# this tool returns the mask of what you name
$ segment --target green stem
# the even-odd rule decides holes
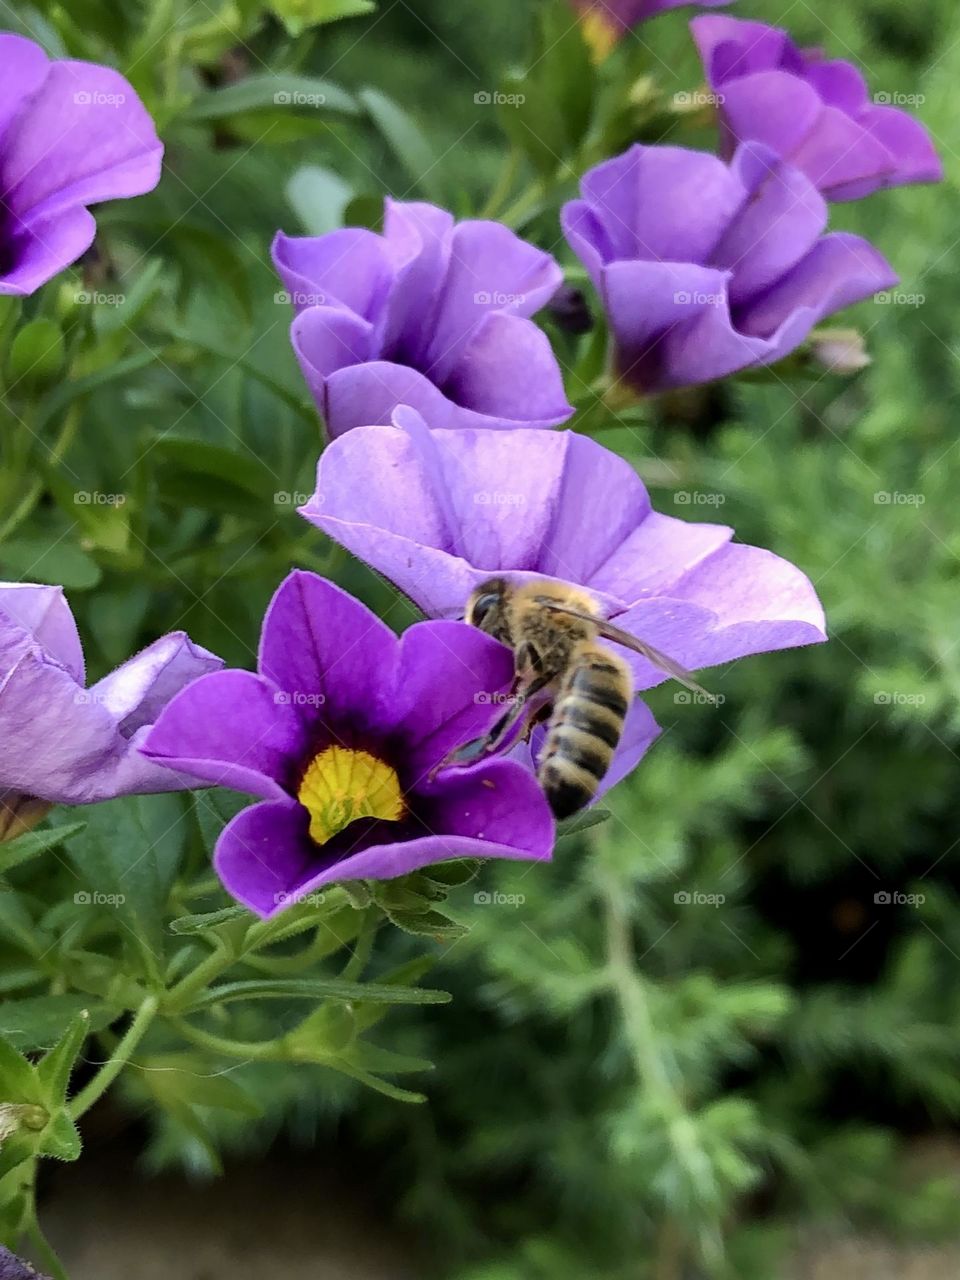
[[[115,1051],[90,1082],[71,1101],[69,1111],[72,1118],[77,1121],[102,1096],[127,1064],[158,1012],[159,1002],[157,996],[151,995],[144,999],[125,1034],[121,1039]]]
[[[521,153],[517,147],[513,147],[508,154],[495,184],[491,191],[488,199],[481,210],[476,216],[481,219],[491,219],[495,217],[509,194],[518,173],[521,157]]]
[[[178,1013],[188,1006],[195,995],[202,991],[217,977],[236,962],[235,954],[219,943],[215,950],[166,993],[163,1004],[163,1012],[169,1015]]]
[[[276,1041],[264,1042],[252,1042],[240,1041],[220,1036],[197,1027],[181,1018],[173,1018],[170,1023],[185,1039],[213,1052],[245,1060],[271,1060],[283,1055],[280,1049],[281,1042]]]
[[[691,1186],[708,1188],[704,1201],[716,1201],[716,1180],[709,1158],[698,1141],[695,1124],[674,1083],[674,1078],[658,1048],[659,1036],[651,1013],[645,981],[637,969],[627,906],[628,893],[612,876],[605,876],[602,885],[606,922],[607,955],[610,984],[620,1007],[625,1035],[638,1077],[656,1101],[657,1108],[666,1120],[668,1139],[678,1165],[683,1168]],[[721,1247],[715,1224],[700,1233],[701,1247],[710,1263],[720,1263]],[[684,1251],[673,1222],[668,1234],[679,1259]]]
[[[358,936],[350,959],[344,968],[341,976],[345,979],[354,980],[358,979],[366,966],[372,951],[374,940],[382,919],[378,908],[371,907],[365,911]]]

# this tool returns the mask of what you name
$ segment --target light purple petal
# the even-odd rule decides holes
[[[317,492],[301,513],[384,574],[431,616],[460,616],[470,591],[491,571],[508,568],[581,581],[599,569],[650,509],[646,492],[628,463],[577,433],[473,431],[431,432],[426,442],[393,428],[371,427],[352,432],[327,448],[318,465]],[[603,505],[586,499],[597,491],[606,494]]]
[[[159,179],[163,151],[151,118],[124,77],[112,69],[84,62],[53,62],[41,90],[3,140],[1,174],[5,202],[20,223],[34,223],[81,205],[140,194],[152,189]]]
[[[373,327],[368,321],[345,310],[330,306],[311,306],[296,317],[291,326],[291,341],[308,385],[318,405],[322,405],[325,381],[336,370],[368,361],[374,353],[374,340]]]
[[[283,799],[297,785],[299,770],[308,748],[305,725],[292,701],[267,680],[243,670],[225,670],[201,677],[173,698],[152,727],[136,737],[140,750],[151,760],[208,784],[231,788],[269,800]]]
[[[23,583],[0,583],[0,628],[4,625],[3,616],[30,633],[43,650],[64,667],[82,685],[84,678],[84,659],[76,624],[61,587]],[[4,41],[0,36],[0,56]]]
[[[483,319],[459,349],[458,362],[451,370],[443,385],[444,392],[469,415],[511,420],[529,427],[554,427],[566,421],[575,412],[566,399],[561,372],[546,334],[532,322],[513,315],[490,313]]]
[[[175,695],[200,676],[219,670],[224,665],[220,658],[192,642],[183,631],[168,634],[144,649],[89,689],[93,701],[106,708],[116,721],[123,736],[128,737],[144,726],[152,723]]]
[[[487,315],[498,312],[528,318],[548,302],[562,282],[563,274],[553,257],[522,240],[502,223],[468,220],[457,225],[452,232],[448,270],[432,326],[426,362],[427,372],[441,385],[457,364],[470,337]]]
[[[869,242],[848,233],[837,232],[823,237],[802,262],[756,301],[743,307],[738,314],[738,324],[747,333],[771,336],[771,340],[779,349],[777,355],[786,354],[796,343],[795,331],[785,341],[780,329],[801,317],[807,331],[825,317],[844,307],[868,298],[878,291],[894,287],[898,278],[888,262]]]
[[[366,229],[344,228],[319,237],[293,237],[278,231],[271,248],[274,264],[290,296],[290,301],[298,312],[309,306],[323,306],[350,311],[367,320],[373,320],[382,308],[393,280],[394,272],[380,236]]]
[[[191,783],[144,758],[122,735],[113,716],[60,665],[49,660],[36,643],[24,632],[17,641],[9,628],[0,637],[0,789],[17,791],[53,802],[88,804],[123,794],[183,789]]]
[[[345,591],[313,573],[296,570],[287,577],[274,596],[264,618],[258,661],[260,674],[289,695],[303,718],[323,724],[337,741],[342,726],[356,732],[388,730],[396,723],[399,643],[395,634],[373,613]]]
[[[641,601],[615,618],[616,625],[651,644],[693,671],[751,654],[821,642],[826,638],[823,610],[811,583],[798,568],[766,550],[730,543],[707,558],[671,588],[670,595]],[[660,684],[667,678],[645,660],[622,651],[633,668],[638,689]]]

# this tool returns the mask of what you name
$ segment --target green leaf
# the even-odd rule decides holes
[[[37,1077],[43,1087],[46,1100],[51,1107],[60,1105],[65,1101],[71,1073],[90,1029],[90,1016],[87,1009],[82,1009],[76,1016],[58,1044],[46,1054],[37,1066]]]
[[[592,807],[561,821],[557,827],[556,842],[578,835],[609,820],[612,815],[610,811],[605,809]]]
[[[372,0],[269,0],[269,7],[283,23],[289,35],[296,37],[311,27],[355,16],[363,16],[375,11],[376,7]]]
[[[419,936],[426,936],[438,941],[455,940],[464,936],[469,931],[466,927],[455,922],[438,911],[432,910],[425,912],[395,911],[388,912],[391,921],[404,931]]]
[[[287,198],[307,234],[313,236],[323,235],[344,225],[345,213],[353,194],[351,186],[336,172],[318,165],[304,165],[295,172],[287,184],[286,192]]]
[[[162,498],[180,505],[259,519],[265,505],[271,510],[277,483],[272,472],[252,454],[192,439],[167,436],[157,441],[153,451],[159,464],[157,478]]]
[[[403,166],[414,186],[433,199],[440,200],[442,196],[436,165],[437,155],[420,128],[411,117],[391,99],[376,88],[364,88],[357,95],[370,118]]]
[[[72,590],[87,590],[97,585],[103,576],[96,561],[67,539],[69,535],[65,534],[55,541],[45,538],[11,540],[0,545],[0,574],[5,579],[13,579],[60,585]]]
[[[76,1125],[65,1109],[60,1109],[52,1118],[41,1135],[37,1150],[40,1155],[70,1162],[77,1160],[81,1154],[82,1146],[79,1132]]]
[[[86,823],[81,821],[56,827],[29,832],[7,843],[0,844],[0,873],[5,873],[29,859],[56,847],[64,841],[82,831]]]
[[[158,353],[152,349],[143,349],[121,360],[110,363],[92,373],[76,379],[60,383],[41,400],[35,429],[38,433],[50,422],[57,419],[68,407],[88,394],[114,382],[119,381],[158,361]]]
[[[263,1109],[252,1096],[224,1073],[210,1073],[199,1070],[197,1057],[192,1054],[170,1055],[152,1057],[140,1067],[149,1088],[161,1106],[176,1110],[178,1104],[223,1109],[250,1117],[259,1117]]]
[[[175,919],[168,926],[171,932],[180,935],[190,935],[202,933],[219,925],[241,919],[254,920],[252,913],[245,907],[237,905],[224,908],[213,912],[189,915]]]
[[[162,971],[163,931],[162,922],[167,899],[182,856],[188,827],[184,802],[175,794],[128,797],[89,807],[86,829],[67,843],[67,851],[78,874],[76,903],[92,909],[114,912],[122,924],[120,935],[139,949],[147,973],[155,977]]]
[[[22,1102],[39,1103],[43,1096],[35,1069],[27,1059],[13,1047],[6,1038],[0,1038],[0,1100],[7,1102]]]
[[[89,1013],[88,1030],[92,1032],[104,1029],[120,1012],[86,996],[65,994],[4,1001],[0,1006],[0,1035],[24,1052],[50,1048],[59,1042],[66,1026],[76,1019],[83,1009]]]
[[[133,329],[141,315],[162,287],[162,278],[166,265],[163,259],[156,258],[149,261],[125,292],[118,292],[116,305],[96,305],[96,294],[90,295],[94,301],[93,322],[95,331],[98,335],[107,336],[124,328]]]
[[[244,999],[297,998],[320,1000],[329,999],[350,1002],[369,1002],[385,1004],[441,1004],[450,1002],[450,994],[437,990],[372,983],[359,983],[333,978],[258,979],[230,982],[213,987],[201,995],[186,1012],[194,1012],[220,1004]]]
[[[7,378],[13,386],[19,385],[22,390],[35,389],[51,382],[56,378],[63,366],[65,357],[65,348],[62,330],[55,322],[47,318],[39,318],[31,321],[20,329],[13,342],[7,363]]]
[[[341,87],[324,79],[287,73],[263,73],[249,76],[235,84],[208,92],[197,98],[185,113],[185,118],[191,121],[213,121],[269,107],[280,107],[286,109],[322,109],[352,115],[358,114],[359,108],[355,99]]]

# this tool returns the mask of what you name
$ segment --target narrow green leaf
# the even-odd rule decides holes
[[[20,1054],[6,1038],[0,1038],[0,1101],[20,1103],[20,1102],[39,1103],[43,1096],[35,1069],[28,1060]]]
[[[359,92],[358,97],[369,116],[402,165],[414,185],[433,199],[442,199],[442,194],[437,175],[435,151],[414,119],[386,95],[374,88],[365,88]]]
[[[322,109],[350,115],[358,114],[359,108],[355,99],[341,87],[324,79],[287,73],[263,73],[249,76],[235,84],[208,92],[197,98],[184,114],[189,121],[212,121],[273,106],[296,110]]]
[[[246,999],[301,998],[318,1000],[329,999],[351,1002],[369,1002],[387,1004],[441,1004],[450,1002],[450,994],[437,990],[372,983],[360,983],[332,978],[306,978],[302,979],[257,979],[232,982],[213,987],[198,998],[186,1012],[194,1012],[223,1003]]]
[[[63,1029],[85,1009],[89,1014],[88,1031],[93,1032],[103,1029],[121,1012],[89,997],[72,994],[65,994],[4,1001],[0,1006],[0,1035],[24,1052],[50,1048],[58,1043],[63,1034]]]
[[[172,921],[168,926],[171,932],[180,935],[189,935],[198,934],[222,924],[245,918],[252,921],[254,917],[247,908],[237,905],[224,908],[213,912],[183,916]]]
[[[71,1073],[90,1029],[90,1014],[83,1008],[76,1016],[58,1044],[46,1054],[37,1066],[37,1077],[43,1087],[47,1103],[51,1108],[60,1105],[65,1101]]]
[[[29,832],[8,843],[0,844],[0,872],[5,873],[29,859],[56,847],[64,841],[82,831],[86,823],[81,821],[56,827]]]

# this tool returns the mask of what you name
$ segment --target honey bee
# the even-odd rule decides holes
[[[537,724],[546,722],[546,741],[538,762],[537,775],[554,815],[559,819],[576,813],[593,799],[612,762],[634,691],[631,670],[625,659],[601,641],[610,641],[641,655],[671,677],[713,700],[684,668],[648,644],[605,621],[591,595],[568,584],[547,579],[518,584],[493,577],[474,589],[467,604],[464,620],[510,647],[514,652],[515,676],[507,710],[484,737],[455,750],[443,765],[468,765],[504,746],[518,722],[526,718],[524,736],[528,738]]]

